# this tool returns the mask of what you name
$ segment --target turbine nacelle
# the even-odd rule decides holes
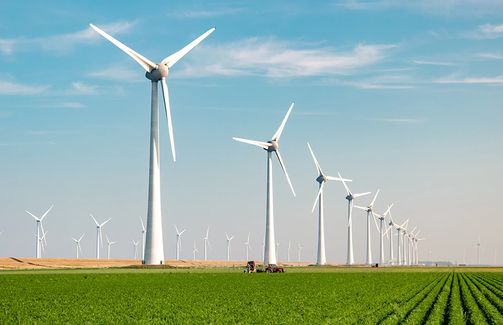
[[[328,179],[325,175],[321,174],[315,179],[319,184],[320,182],[320,184],[328,181]]]
[[[168,75],[169,69],[167,66],[163,64],[159,64],[157,67],[149,72],[148,71],[145,73],[145,77],[150,80],[154,82],[160,81],[162,79],[167,77]]]
[[[267,151],[270,152],[274,152],[278,150],[279,149],[279,145],[278,141],[274,140],[270,140],[272,141],[268,141],[266,142],[270,145],[266,148],[263,149]]]

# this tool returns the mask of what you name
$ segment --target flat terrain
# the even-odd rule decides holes
[[[0,323],[58,323],[65,322],[122,323],[141,322],[202,323],[269,323],[273,320],[279,323],[376,323],[395,324],[403,322],[413,323],[467,323],[481,324],[486,323],[503,324],[503,268],[379,268],[291,267],[283,274],[243,274],[240,269],[231,268],[157,269],[124,268],[67,270],[63,269],[41,270],[0,271]]]

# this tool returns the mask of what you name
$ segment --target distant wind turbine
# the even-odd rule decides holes
[[[303,248],[304,247],[300,244],[298,244],[298,262],[302,261],[301,260],[301,252]]]
[[[245,244],[246,252],[246,261],[250,260],[249,259],[250,242],[250,231],[248,234],[247,241],[243,244]]]
[[[109,222],[112,218],[107,219],[106,221],[100,224],[94,217],[92,214],[90,215],[94,222],[95,222],[97,230],[96,235],[96,259],[99,259],[100,257],[100,245],[102,248],[103,244],[102,231],[102,227]]]
[[[379,263],[380,265],[384,265],[384,260],[385,262],[384,255],[384,237],[386,232],[385,230],[385,226],[384,224],[386,216],[387,215],[389,214],[393,204],[389,205],[387,209],[382,215],[376,214],[378,220],[380,221],[379,226],[380,244]],[[392,251],[392,246],[391,249]],[[392,257],[392,252],[391,255]]]
[[[231,245],[231,240],[234,238],[231,234],[230,236],[226,233],[225,232],[227,243],[227,261],[230,261]]]
[[[133,240],[132,241],[134,248],[134,260],[137,260],[138,258],[138,246],[140,242],[140,240],[137,241]]]
[[[179,231],[179,230],[175,224],[176,236],[176,260],[180,260],[181,239],[181,238],[183,234],[186,230]]]
[[[272,154],[275,153],[281,167],[293,194],[295,197],[295,192],[285,167],[283,159],[279,151],[279,141],[285,125],[294,105],[292,102],[281,124],[270,140],[266,142],[238,138],[234,137],[233,139],[237,141],[257,146],[267,151],[267,189],[266,212],[266,225],[265,238],[264,261],[264,265],[266,266],[270,264],[277,264],[276,258],[275,245],[274,215],[273,210],[273,195],[272,162]]]
[[[207,253],[209,242],[209,227],[208,225],[207,230],[205,237],[203,237],[204,243],[204,260],[207,261]]]
[[[317,258],[316,265],[326,265],[325,235],[324,224],[324,209],[323,202],[324,186],[326,182],[330,181],[342,181],[342,179],[340,178],[325,175],[323,172],[319,163],[315,156],[313,151],[309,143],[307,143],[310,152],[314,162],[318,175],[315,180],[319,183],[319,190],[312,208],[313,213],[317,203],[319,203],[318,233],[318,241]],[[351,182],[352,180],[346,179],[347,182]]]
[[[26,210],[24,211],[33,217],[36,221],[37,226],[36,235],[36,258],[40,258],[41,256],[41,234],[45,233],[44,230],[42,222],[43,220],[53,208],[52,204],[49,208],[40,218],[36,216],[32,213]]]
[[[353,200],[356,198],[371,194],[371,192],[360,193],[358,194],[353,194],[350,190],[340,173],[338,173],[339,178],[342,179],[343,184],[347,192],[346,198],[348,201],[348,232],[347,255],[347,265],[354,265],[353,245],[352,232],[352,216]]]
[[[78,240],[74,238],[71,239],[76,243],[76,257],[78,260],[79,256],[79,252],[82,253],[82,251],[80,243],[83,238],[85,234],[86,233],[82,234],[80,238]]]
[[[161,87],[167,121],[173,161],[176,161],[175,147],[171,114],[169,99],[168,88],[166,80],[170,69],[185,55],[213,32],[215,28],[210,29],[199,37],[177,52],[165,58],[159,63],[155,63],[125,45],[91,23],[90,25],[95,31],[120,49],[138,63],[146,72],[145,77],[151,81],[152,88],[151,93],[150,163],[149,176],[148,206],[146,239],[144,257],[144,264],[162,264],[164,260],[161,208],[160,179],[159,142],[159,118],[158,95],[158,83],[161,82]]]
[[[374,223],[376,223],[376,227],[379,232],[379,229],[375,220],[376,216],[373,210],[374,205],[380,190],[378,189],[374,197],[369,205],[365,207],[364,207],[356,205],[354,206],[359,209],[364,210],[367,212],[366,228],[367,237],[366,248],[366,264],[368,265],[372,264],[371,239],[370,232],[371,223],[369,219],[373,219]]]
[[[142,243],[140,251],[141,253],[142,264],[144,261],[145,241],[146,237],[146,229],[143,220],[141,216],[139,216],[139,218],[141,222],[141,228],[142,226],[141,235],[141,243]]]
[[[112,245],[117,243],[118,242],[110,241],[108,237],[109,236],[106,236],[107,244],[107,259],[110,259],[110,255],[111,247]]]
[[[196,254],[198,251],[196,246],[196,242],[194,239],[193,254],[193,261],[197,260],[196,259]]]

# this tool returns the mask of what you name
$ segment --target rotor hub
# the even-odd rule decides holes
[[[268,150],[266,151],[271,152],[277,151],[279,147],[279,143],[277,141],[273,140],[267,142],[270,144],[268,148],[264,150]]]
[[[168,67],[162,64],[159,64],[156,69],[151,70],[153,71],[147,72],[145,73],[146,78],[150,80],[155,82],[167,77],[169,71]]]
[[[327,181],[327,178],[323,175],[319,175],[316,179],[317,182],[321,184],[322,183]]]
[[[349,202],[350,201],[353,200],[353,196],[350,194],[351,195],[347,195],[346,198]]]

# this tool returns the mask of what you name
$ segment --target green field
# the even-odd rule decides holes
[[[63,322],[126,323],[136,322],[205,323],[323,323],[375,323],[394,324],[404,322],[415,324],[421,323],[480,324],[486,323],[503,324],[503,273],[495,269],[419,269],[383,269],[379,270],[363,269],[300,268],[287,270],[286,274],[244,274],[237,270],[124,270],[26,271],[0,272],[0,324],[13,323],[59,323]]]

